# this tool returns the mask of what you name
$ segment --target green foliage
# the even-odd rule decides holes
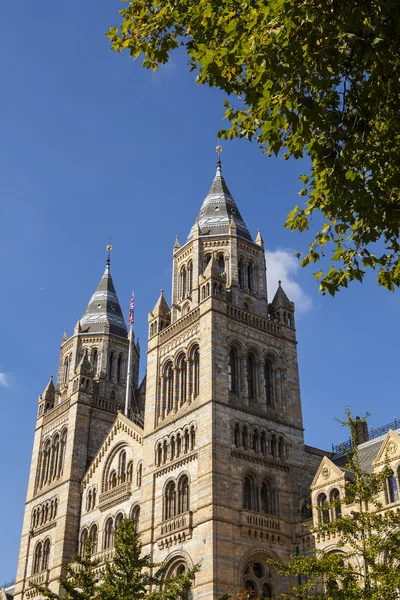
[[[118,525],[115,540],[115,552],[113,562],[106,565],[106,571],[103,581],[95,571],[100,563],[91,557],[92,544],[87,540],[84,556],[74,555],[73,562],[65,567],[65,576],[59,579],[65,595],[59,596],[46,587],[35,586],[38,592],[52,600],[120,600],[175,600],[179,598],[185,598],[199,569],[198,565],[185,573],[174,577],[165,578],[165,567],[152,561],[150,555],[142,555],[142,546],[134,521],[125,519]]]
[[[115,543],[115,552],[113,563],[107,564],[105,578],[99,589],[99,600],[139,600],[143,598],[150,600],[175,600],[179,597],[184,598],[187,590],[191,585],[196,573],[199,569],[198,565],[184,574],[168,578],[164,578],[164,568],[157,564],[152,562],[150,555],[141,556],[142,545],[139,536],[136,532],[135,523],[125,518],[119,525],[117,529]],[[150,586],[157,589],[149,593]],[[150,574],[156,569],[155,575]]]
[[[347,418],[342,424],[350,428],[353,451],[347,453],[346,469],[349,473],[345,489],[341,495],[343,514],[332,521],[325,522],[321,506],[321,518],[319,524],[310,530],[315,534],[330,536],[335,540],[337,551],[328,553],[317,551],[311,556],[293,556],[290,562],[284,565],[275,561],[271,561],[275,567],[282,575],[302,577],[302,584],[295,587],[291,594],[281,596],[282,600],[309,598],[310,592],[314,600],[399,600],[400,572],[398,567],[400,559],[400,515],[392,510],[382,511],[382,506],[378,498],[384,487],[386,479],[393,473],[387,465],[379,474],[367,473],[361,469],[356,440],[356,425],[365,419],[353,418],[347,408]],[[334,508],[338,505],[338,501],[332,501],[327,507]]]
[[[197,72],[197,82],[222,89],[230,99],[225,99],[225,115],[231,126],[218,134],[225,139],[244,138],[255,140],[264,153],[299,158],[306,154],[311,158],[311,171],[301,177],[302,187],[299,193],[306,201],[302,207],[296,206],[287,218],[286,227],[303,232],[313,226],[313,213],[323,213],[324,223],[311,240],[308,253],[302,257],[302,265],[317,262],[330,252],[331,268],[316,274],[321,291],[333,294],[353,280],[362,281],[367,268],[378,270],[378,283],[391,290],[400,284],[400,149],[400,6],[397,0],[239,0],[130,0],[121,13],[122,21],[119,27],[111,27],[108,33],[114,51],[128,50],[133,58],[144,55],[143,66],[154,70],[168,61],[171,51],[181,45],[187,50],[190,69]]]
[[[83,600],[91,600],[96,597],[99,578],[95,571],[99,563],[91,558],[92,543],[88,539],[85,544],[85,549],[83,557],[78,554],[74,555],[72,562],[65,567],[64,574],[59,580],[64,592],[61,596],[53,592],[47,587],[39,586],[35,586],[35,589],[44,596],[53,600]]]

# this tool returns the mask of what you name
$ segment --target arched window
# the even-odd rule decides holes
[[[165,374],[166,378],[166,402],[167,414],[173,409],[174,385],[174,376],[172,363],[168,363]]]
[[[186,429],[184,435],[184,449],[185,453],[189,451],[190,447],[190,438],[189,431],[190,430]]]
[[[257,430],[254,430],[252,440],[253,444],[253,451],[257,453],[259,450],[259,435]]]
[[[187,475],[181,477],[178,484],[178,510],[177,514],[181,514],[187,512],[189,509],[189,481]]]
[[[117,382],[119,382],[122,380],[123,374],[123,357],[121,354],[118,356],[117,365]]]
[[[85,554],[85,550],[86,542],[88,538],[88,531],[85,527],[81,532],[80,536],[79,545],[79,554],[82,556],[86,555]]]
[[[181,453],[182,449],[182,440],[181,435],[179,432],[176,437],[176,456],[179,457]]]
[[[142,483],[142,463],[141,461],[138,465],[137,472],[137,487],[141,487]]]
[[[40,572],[42,563],[42,543],[38,542],[35,549],[33,563],[32,574],[35,574]]]
[[[165,489],[164,502],[164,519],[166,520],[171,518],[176,515],[176,491],[175,482],[172,481],[168,483]]]
[[[388,502],[391,503],[398,502],[399,498],[397,483],[395,478],[393,475],[387,479],[387,480]]]
[[[330,517],[329,504],[327,497],[325,494],[321,494],[318,498],[319,515],[320,521],[321,522],[328,522],[330,521]]]
[[[274,514],[273,500],[273,496],[271,484],[269,481],[263,481],[261,488],[261,511],[265,513],[270,515]]]
[[[43,455],[42,470],[42,484],[44,485],[49,482],[50,469],[51,457],[51,440],[49,439],[48,438],[44,445]]]
[[[270,567],[266,565],[264,560],[257,558],[249,563],[245,569],[244,580],[244,588],[250,592],[251,596],[262,600],[275,597],[271,580],[271,571]]]
[[[98,528],[97,524],[93,524],[90,529],[89,537],[91,544],[91,552],[96,554],[97,550],[98,538]]]
[[[266,403],[267,405],[271,405],[273,396],[272,395],[272,371],[270,362],[267,359],[264,364],[264,381],[265,397]]]
[[[90,511],[92,507],[92,491],[90,488],[87,493],[86,506],[86,511]]]
[[[180,381],[179,390],[179,406],[181,406],[185,403],[187,399],[186,395],[187,387],[187,366],[186,357],[182,356],[179,363],[179,383]]]
[[[96,505],[96,488],[94,488],[92,494],[92,509],[94,509]]]
[[[110,398],[111,400],[115,400],[116,396],[115,392],[113,389],[110,394]]]
[[[168,447],[167,442],[168,441],[164,440],[163,447],[163,463],[165,464],[167,462],[168,454]]]
[[[334,516],[335,520],[341,516],[341,512],[340,495],[339,491],[337,489],[333,489],[330,495],[330,499],[332,503],[334,503],[332,511]]]
[[[240,289],[243,289],[244,285],[244,280],[243,276],[244,274],[244,265],[242,259],[240,259],[238,265],[238,273],[239,285]]]
[[[238,424],[236,424],[234,430],[234,446],[238,448],[240,444],[240,429]]]
[[[157,466],[161,465],[162,461],[162,447],[161,443],[158,443],[157,448]]]
[[[69,357],[66,357],[64,361],[64,374],[63,381],[64,385],[68,383],[69,379],[69,371],[70,361]]]
[[[117,475],[115,470],[112,470],[109,477],[109,488],[112,489],[116,487],[117,485]]]
[[[117,532],[120,524],[123,520],[124,516],[122,512],[119,512],[116,517],[115,520],[115,532]]]
[[[122,451],[121,451],[119,455],[118,468],[118,478],[120,482],[125,482],[126,476],[126,451],[124,450]]]
[[[57,477],[59,472],[59,463],[60,445],[60,441],[59,434],[55,434],[53,439],[52,452],[51,462],[50,475],[50,479],[53,479]]]
[[[229,352],[228,361],[228,388],[230,392],[234,393],[238,391],[237,378],[238,371],[237,367],[238,363],[237,352],[235,348],[231,348]]]
[[[195,428],[192,424],[190,431],[190,449],[193,450],[195,446]]]
[[[273,435],[271,441],[271,453],[274,458],[276,458],[277,454],[277,443],[275,435]]]
[[[95,347],[92,352],[92,357],[91,355],[92,361],[92,368],[95,376],[97,375],[98,365],[98,351]]]
[[[265,432],[262,432],[261,434],[260,443],[261,452],[264,456],[267,452],[266,436]]]
[[[225,272],[225,259],[223,254],[220,254],[218,258],[218,265],[222,272]]]
[[[251,399],[255,399],[256,390],[255,363],[254,358],[250,353],[247,358],[247,376],[248,398]]]
[[[188,264],[188,292],[191,293],[193,288],[193,264],[191,260]]]
[[[245,451],[248,447],[248,433],[247,428],[245,425],[242,430],[242,446]]]
[[[132,482],[133,476],[133,463],[131,460],[128,464],[127,471],[127,480],[128,482]]]
[[[195,399],[198,396],[199,392],[200,367],[200,361],[199,350],[197,346],[193,354],[193,367],[194,371],[193,376],[194,374],[193,381],[193,389]]]
[[[278,452],[279,458],[284,459],[285,457],[285,448],[283,438],[280,437],[279,439],[278,446]]]
[[[114,355],[112,351],[109,355],[108,365],[107,376],[109,380],[112,380],[113,376],[113,369]]]
[[[104,534],[104,541],[103,548],[106,549],[112,547],[114,543],[114,535],[113,520],[110,516],[105,523]]]
[[[253,266],[254,265],[250,264],[248,265],[247,266],[247,288],[251,291],[253,291],[254,287],[254,275]]]
[[[139,532],[140,512],[140,507],[139,505],[135,505],[132,509],[131,514],[131,520],[134,521],[136,529],[136,532]]]
[[[254,495],[254,485],[252,479],[249,477],[245,477],[243,484],[243,508],[249,510],[255,510]]]

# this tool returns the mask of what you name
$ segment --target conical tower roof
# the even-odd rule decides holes
[[[109,333],[126,338],[127,336],[127,330],[120,305],[113,282],[110,271],[110,259],[107,259],[106,268],[96,290],[90,300],[85,312],[80,321],[81,331],[84,333],[99,333],[104,331],[104,327],[109,325]]]
[[[286,308],[290,310],[294,310],[294,304],[289,299],[283,289],[280,280],[278,283],[278,288],[272,301],[271,306],[273,309],[282,308],[280,307]]]
[[[209,191],[201,207],[197,220],[200,231],[200,235],[224,235],[229,234],[229,226],[232,218],[236,226],[238,236],[252,241],[252,238],[246,225],[242,218],[238,208],[229,190],[221,170],[221,163],[219,159],[217,166],[216,174]],[[194,226],[193,226],[188,237],[189,241],[192,238]]]

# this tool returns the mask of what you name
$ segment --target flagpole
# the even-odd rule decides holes
[[[130,305],[130,311],[128,320],[130,325],[130,329],[128,335],[129,343],[128,358],[127,379],[126,390],[125,405],[125,409],[124,413],[127,418],[129,415],[130,404],[131,386],[131,366],[132,358],[133,336],[133,324],[134,316],[133,318],[134,302],[134,293],[132,293],[132,297]]]

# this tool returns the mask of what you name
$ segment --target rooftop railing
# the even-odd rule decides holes
[[[390,423],[375,429],[371,427],[368,433],[368,441],[382,436],[383,435],[387,434],[389,430],[396,430],[400,428],[400,420],[397,420],[394,416],[394,421]],[[349,440],[337,445],[332,445],[332,453],[337,456],[341,456],[352,449],[352,442],[350,438]]]

